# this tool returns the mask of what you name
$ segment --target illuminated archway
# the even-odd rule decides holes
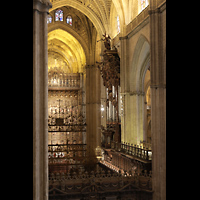
[[[57,29],[50,31],[48,34],[48,49],[49,61],[48,66],[49,68],[54,65],[58,64],[62,65],[66,65],[66,69],[68,69],[72,73],[82,73],[84,68],[86,64],[86,58],[85,53],[81,45],[78,40],[69,33],[61,29]],[[57,63],[56,59],[57,60],[60,60],[58,61],[63,63]],[[55,63],[53,63],[54,61],[55,59]]]
[[[79,42],[83,49],[85,54],[86,62],[87,63],[89,63],[89,51],[88,46],[85,41],[76,31],[69,27],[64,24],[58,23],[59,24],[54,23],[56,24],[49,24],[48,27],[48,31],[49,33],[55,30],[60,29],[70,34],[71,35],[75,38],[76,38],[78,42]]]

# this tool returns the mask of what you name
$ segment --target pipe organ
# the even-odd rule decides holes
[[[105,49],[103,55],[103,57],[102,62],[97,62],[103,81],[103,85],[105,86],[106,90],[106,116],[107,114],[106,123],[106,127],[102,126],[101,127],[102,132],[103,136],[102,146],[108,148],[106,147],[110,147],[111,141],[120,142],[121,140],[120,126],[119,109],[120,97],[119,99],[120,81],[120,59],[116,48],[111,50],[110,43],[110,36],[105,33],[104,37],[105,38],[100,41],[104,41]]]

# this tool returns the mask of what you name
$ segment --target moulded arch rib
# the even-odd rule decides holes
[[[78,40],[72,35],[66,31],[63,30],[59,28],[54,30],[53,30],[48,33],[48,37],[49,49],[48,47],[49,52],[57,50],[57,52],[60,52],[60,55],[63,55],[68,58],[69,59],[67,59],[71,67],[73,66],[73,70],[78,72],[82,72],[86,63],[86,59],[85,52],[82,46]]]
[[[48,29],[48,33],[49,33],[55,30],[60,29],[67,32],[72,35],[72,36],[78,40],[82,47],[85,53],[86,59],[86,63],[89,63],[89,51],[88,46],[85,41],[84,41],[80,35],[71,28],[65,25],[66,24],[62,24],[58,23],[60,24],[52,24],[54,25],[49,24]]]

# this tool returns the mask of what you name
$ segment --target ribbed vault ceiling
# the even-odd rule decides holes
[[[49,69],[55,66],[57,67],[61,66],[65,68],[65,71],[66,69],[68,73],[79,73],[83,72],[83,67],[85,66],[86,60],[85,54],[83,49],[81,45],[76,38],[75,39],[72,35],[65,31],[60,29],[56,29],[48,33],[48,65]]]

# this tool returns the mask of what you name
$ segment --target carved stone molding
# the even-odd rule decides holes
[[[48,6],[48,5],[52,6],[51,2],[49,1],[51,0],[33,0],[33,4],[35,2],[41,2],[39,3],[44,4]]]
[[[132,91],[134,92],[130,92],[131,97],[132,95],[136,95],[141,96],[139,95],[144,96],[145,94],[145,93],[141,91]]]
[[[125,96],[126,95],[130,95],[131,96],[136,95],[141,96],[139,95],[144,96],[145,94],[145,92],[141,91],[129,91],[131,92],[120,93],[120,94]]]
[[[148,11],[148,13],[149,15],[157,13],[162,13],[165,9],[166,11],[166,1],[164,1],[160,6],[155,9],[152,9]]]
[[[119,40],[124,40],[128,39],[128,36],[123,36],[125,37],[119,37]]]
[[[49,13],[49,9],[52,8],[52,5],[49,0],[33,0],[33,10],[36,10],[40,12],[44,12]]]

